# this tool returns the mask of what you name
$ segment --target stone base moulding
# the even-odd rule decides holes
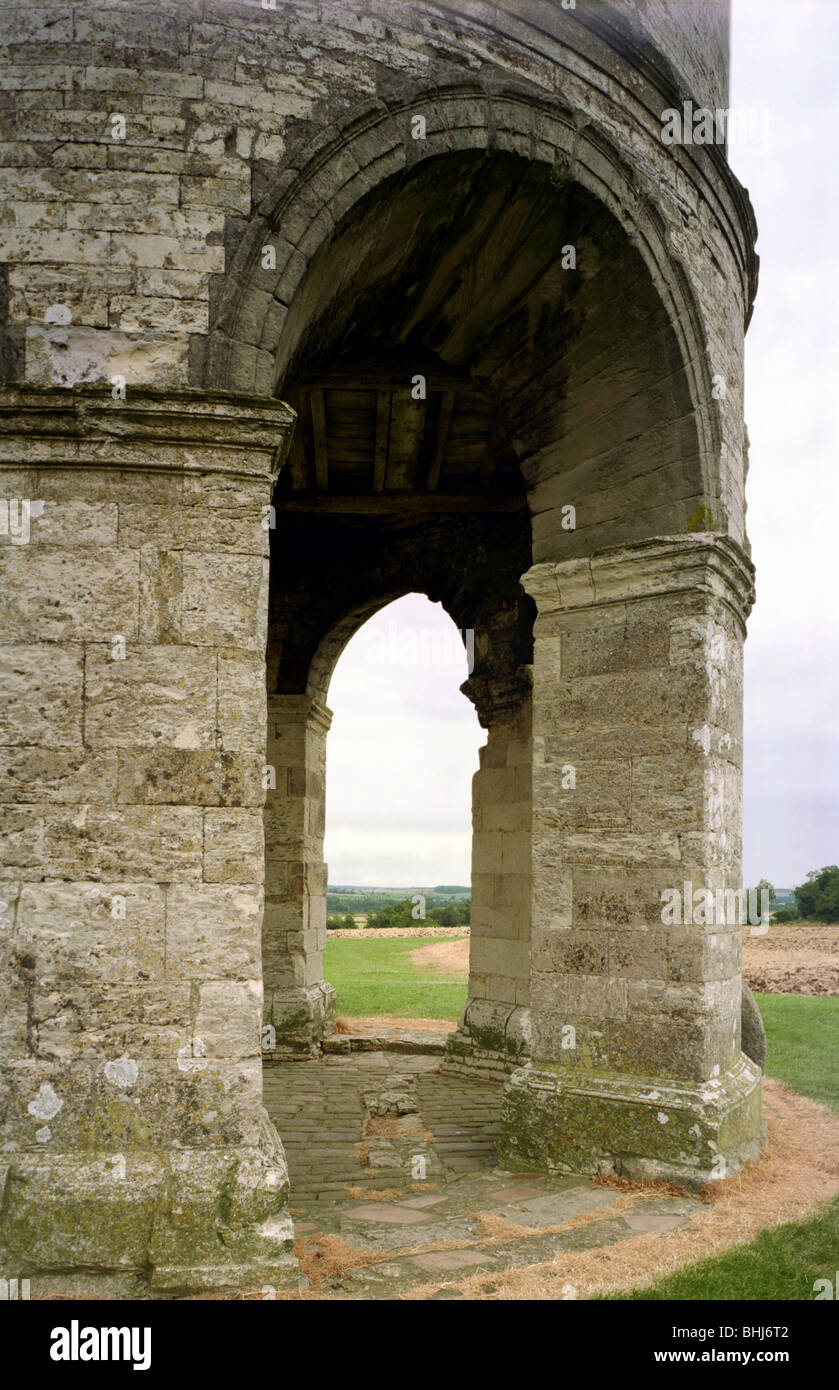
[[[262,1043],[263,1057],[267,1060],[303,1060],[320,1054],[322,1041],[330,1033],[334,1021],[336,1005],[336,991],[329,982],[323,981],[310,986],[266,989]]]
[[[745,1161],[759,1158],[765,1140],[761,1117],[761,1071],[744,1054],[730,1071],[701,1085],[678,1084],[673,1081],[593,1075],[572,1076],[558,1068],[532,1064],[514,1071],[506,1086],[501,1118],[500,1163],[507,1168],[566,1173],[615,1174],[637,1180],[666,1180],[691,1188],[735,1174]]]
[[[7,1168],[1,1259],[10,1276],[36,1280],[39,1297],[49,1294],[115,1296],[139,1299],[180,1297],[208,1291],[299,1287],[299,1271],[294,1253],[293,1224],[287,1210],[288,1180],[284,1154],[266,1114],[264,1144],[237,1146],[210,1153],[205,1148],[187,1148],[162,1156],[158,1149],[90,1154],[83,1150],[19,1155]]]
[[[530,1013],[527,1008],[479,998],[469,1000],[460,1020],[457,1031],[448,1037],[442,1071],[464,1076],[495,1075],[505,1076],[528,1059],[531,1044]]]

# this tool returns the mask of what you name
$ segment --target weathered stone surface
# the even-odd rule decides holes
[[[164,974],[165,945],[164,889],[158,884],[114,882],[106,886],[93,882],[26,883],[21,888],[14,941],[35,962],[32,967],[40,984],[51,982],[59,985],[65,976],[76,982],[135,981],[138,977],[158,979]]]
[[[39,642],[74,643],[85,641],[111,644],[113,637],[119,634],[130,640],[137,636],[139,575],[137,555],[108,549],[93,554],[87,549],[75,554],[70,548],[41,545],[32,548],[5,548],[0,551],[0,584],[6,597],[4,632],[9,641],[30,644]]]
[[[166,747],[152,750],[133,750],[129,753],[120,752],[118,764],[119,789],[118,800],[129,803],[180,803],[211,806],[228,805],[250,805],[261,807],[263,799],[262,775],[263,761],[259,755],[202,751]]]
[[[0,362],[1,521],[28,503],[28,535],[0,523],[4,693],[0,729],[3,1022],[9,1179],[0,1228],[0,1269],[26,1274],[28,1262],[89,1287],[158,1296],[293,1279],[283,1152],[261,1109],[260,1055],[312,1057],[328,1030],[335,993],[323,980],[326,697],[336,659],[361,620],[400,593],[421,590],[444,604],[473,647],[465,690],[488,733],[473,791],[473,911],[469,1003],[446,1051],[445,1070],[509,1074],[503,1143],[516,1162],[682,1178],[707,1172],[712,1151],[735,1167],[760,1144],[759,1078],[741,1054],[740,945],[731,924],[663,919],[661,890],[740,883],[742,637],[753,590],[744,532],[743,332],[756,286],[753,214],[720,148],[663,144],[661,116],[676,90],[719,106],[727,94],[727,7],[609,4],[597,23],[559,6],[314,6],[278,0],[276,11],[223,0],[108,6],[77,0],[70,6],[1,9],[4,238]],[[396,1171],[405,1154],[379,1134],[382,1161]],[[419,402],[406,385],[419,371],[429,390]]]
[[[0,651],[3,686],[7,697],[0,711],[0,744],[11,746],[9,752],[23,744],[39,747],[80,749],[82,741],[82,695],[84,656],[81,648],[72,646],[52,648],[48,661],[42,645],[4,646]]]
[[[741,1043],[743,1051],[762,1071],[765,1067],[767,1046],[765,1029],[758,1005],[750,988],[743,982],[741,986],[742,994],[741,1017]]]
[[[238,883],[259,881],[262,877],[264,837],[261,811],[232,808],[208,809],[204,814],[204,844],[203,857],[205,881],[209,883],[234,882]]]
[[[742,1164],[759,1156],[764,1140],[761,1126],[760,1071],[743,1055],[729,1073],[698,1087],[655,1084],[643,1077],[628,1080],[602,1072],[574,1082],[551,1067],[535,1066],[518,1069],[507,1084],[502,1112],[501,1160],[507,1167],[562,1172],[615,1173],[637,1179],[667,1177],[691,1188],[736,1173]]]
[[[184,750],[213,747],[216,726],[215,653],[190,647],[148,646],[137,648],[129,644],[123,658],[115,660],[109,651],[89,651],[86,667],[86,736],[95,747],[148,747],[160,744]]]
[[[261,891],[250,885],[183,885],[168,886],[166,893],[167,966],[174,978],[197,979],[238,978],[248,980],[258,978],[262,900]]]
[[[282,1148],[262,1109],[260,1064],[264,669],[252,688],[253,656],[241,658],[226,644],[264,632],[263,536],[224,567],[206,566],[200,604],[194,576],[184,592],[182,551],[150,548],[137,519],[185,498],[191,536],[218,534],[227,500],[252,514],[252,535],[270,498],[278,446],[291,412],[223,399],[134,395],[125,408],[101,393],[6,390],[1,449],[33,463],[25,483],[47,500],[27,543],[2,547],[13,576],[12,632],[39,631],[4,648],[6,704],[0,746],[4,828],[1,874],[7,879],[0,937],[4,981],[2,1143],[12,1162],[0,1229],[0,1263],[8,1270],[50,1269],[65,1293],[91,1290],[143,1297],[296,1282]],[[231,468],[230,486],[210,481],[204,510],[201,492],[184,486],[191,469],[211,479]],[[74,497],[63,516],[59,494],[68,464]],[[238,567],[254,560],[258,583],[238,583]],[[161,459],[159,431],[180,440]],[[220,747],[219,720],[229,721],[231,748]],[[177,524],[159,538],[177,545]]]

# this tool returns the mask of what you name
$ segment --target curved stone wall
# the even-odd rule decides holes
[[[712,898],[740,885],[741,649],[753,587],[744,526],[743,339],[756,286],[755,221],[721,146],[663,142],[665,109],[726,102],[728,4],[683,0],[404,4],[386,0],[71,0],[0,8],[0,388],[1,562],[10,615],[1,656],[10,697],[0,737],[4,842],[2,1143],[9,1162],[0,1243],[4,1273],[42,1272],[42,1287],[152,1296],[295,1282],[283,1147],[261,1108],[260,1049],[316,1050],[333,1000],[320,974],[327,883],[322,848],[328,677],[342,641],[378,603],[419,584],[475,632],[476,670],[466,686],[489,730],[474,788],[471,996],[447,1062],[459,1068],[510,1067],[502,1148],[509,1165],[699,1181],[733,1171],[761,1146],[760,1072],[740,1051],[740,923],[663,917],[661,892],[693,883]]]
[[[323,7],[283,0],[273,9],[234,0],[151,0],[103,5],[83,2],[59,7],[6,6],[0,14],[0,39],[8,55],[0,186],[5,200],[3,358],[8,379],[67,386],[123,376],[134,385],[206,386],[271,394],[282,372],[284,321],[311,258],[350,207],[386,178],[438,153],[467,149],[514,151],[586,186],[612,212],[647,265],[675,335],[700,440],[713,526],[743,540],[742,330],[755,286],[754,227],[747,200],[717,146],[662,146],[661,111],[681,99],[717,101],[725,95],[727,5],[537,3],[462,7],[336,3]],[[276,270],[263,271],[260,256],[267,242],[276,247]],[[425,118],[426,139],[412,139],[412,117]]]

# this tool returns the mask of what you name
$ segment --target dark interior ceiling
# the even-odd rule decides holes
[[[576,186],[556,184],[547,168],[512,155],[467,153],[430,161],[415,171],[387,181],[386,196],[379,189],[351,212],[311,266],[305,286],[295,300],[285,336],[290,354],[279,391],[299,413],[297,436],[278,491],[288,506],[351,509],[364,499],[386,512],[408,493],[433,510],[494,509],[524,505],[524,488],[505,419],[510,398],[532,388],[548,363],[559,363],[580,319],[568,302],[581,287],[582,271],[562,266],[563,249],[571,244],[590,275],[603,258],[602,210]],[[411,388],[417,376],[425,378],[424,398]],[[589,229],[599,221],[601,236],[595,249]]]

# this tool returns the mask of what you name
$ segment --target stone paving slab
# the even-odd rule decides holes
[[[539,1263],[553,1262],[562,1272],[562,1255],[611,1246],[635,1234],[623,1218],[618,1217],[591,1223],[564,1231],[530,1237],[515,1237],[498,1243],[473,1246],[462,1245],[456,1250],[409,1253],[388,1252],[386,1281],[390,1297],[398,1296],[419,1285],[434,1281],[434,1276],[456,1278],[471,1274],[478,1258],[487,1272],[498,1272]],[[336,1296],[354,1298],[381,1297],[380,1265],[354,1267],[346,1271],[333,1291]],[[448,1256],[446,1263],[433,1270],[429,1264],[429,1256]],[[431,1227],[426,1234],[444,1240],[444,1236]]]
[[[608,1214],[621,1194],[584,1176],[514,1173],[495,1167],[502,1083],[441,1074],[430,1056],[380,1051],[331,1056],[303,1062],[270,1063],[265,1066],[265,1103],[286,1147],[291,1187],[290,1206],[298,1235],[316,1244],[319,1236],[338,1236],[345,1249],[382,1258],[347,1269],[327,1282],[328,1296],[340,1299],[395,1298],[422,1284],[461,1279],[484,1269],[490,1278],[508,1268],[560,1260],[565,1253],[612,1245],[642,1233],[662,1235],[684,1224],[701,1204],[695,1198],[660,1194],[642,1197],[621,1213]],[[411,1171],[417,1155],[425,1157],[427,1187]],[[459,1297],[457,1290],[442,1287],[429,1297]]]

